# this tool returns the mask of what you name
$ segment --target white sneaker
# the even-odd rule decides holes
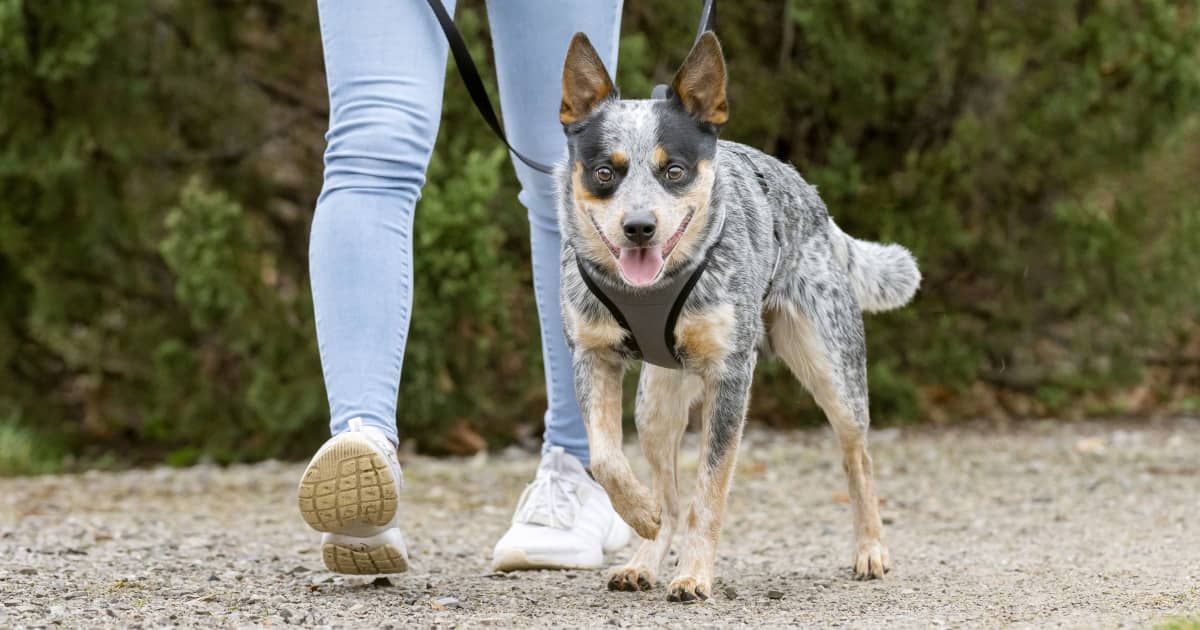
[[[363,575],[405,572],[409,567],[404,537],[398,526],[399,515],[397,495],[403,484],[395,447],[379,429],[364,425],[359,417],[349,422],[349,430],[331,438],[317,452],[303,474],[298,490],[298,504],[302,517],[313,529],[322,532],[322,553],[326,567],[332,572]]]
[[[604,489],[590,477],[578,459],[564,452],[561,447],[554,447],[542,457],[534,482],[527,486],[520,499],[509,530],[496,545],[493,556],[493,570],[508,571],[531,569],[591,569],[603,566],[604,553],[616,551],[628,544],[632,530],[615,512]]]

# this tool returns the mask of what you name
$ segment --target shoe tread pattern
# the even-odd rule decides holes
[[[364,549],[332,543],[322,545],[322,552],[326,569],[336,573],[354,575],[369,575],[403,573],[408,570],[407,558],[391,545],[382,545]]]
[[[383,527],[390,522],[397,508],[397,485],[385,459],[364,439],[344,439],[324,451],[308,466],[298,489],[298,505],[303,518],[313,529],[323,532],[341,533],[365,526]]]

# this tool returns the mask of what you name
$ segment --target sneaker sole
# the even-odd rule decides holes
[[[577,569],[584,570],[601,568],[603,564],[602,558],[600,561],[589,560],[582,557],[566,558],[562,556],[554,557],[527,554],[523,549],[506,549],[494,556],[492,567],[494,571],[505,572],[528,570],[559,569]]]
[[[309,526],[320,532],[355,534],[364,534],[387,525],[396,513],[398,489],[386,459],[377,452],[366,437],[348,436],[333,444],[315,457],[305,471],[298,489],[298,504],[300,513]],[[335,549],[334,556],[340,557]]]
[[[385,544],[371,547],[353,546],[334,543],[327,543],[322,546],[322,554],[326,568],[334,573],[354,575],[368,575],[402,573],[407,571],[409,567],[407,557],[392,545]]]

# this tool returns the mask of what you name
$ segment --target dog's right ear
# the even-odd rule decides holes
[[[697,119],[718,126],[727,123],[729,115],[726,94],[727,75],[723,53],[717,36],[711,31],[706,31],[698,40],[677,73],[672,83],[672,92],[680,104]]]
[[[604,100],[614,93],[615,88],[602,61],[586,36],[580,32],[575,35],[571,42],[565,61],[562,80],[563,92],[560,110],[560,120],[564,125],[573,123],[585,118]]]

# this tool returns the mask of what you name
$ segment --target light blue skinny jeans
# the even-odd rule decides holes
[[[438,131],[449,46],[425,0],[317,0],[331,106],[323,188],[317,203],[310,239],[310,272],[321,361],[331,410],[331,432],[336,435],[355,417],[381,429],[395,441],[397,396],[412,307],[413,264],[412,243],[414,213]],[[558,117],[563,59],[574,32],[585,31],[608,68],[615,73],[622,0],[491,0],[487,3],[505,129],[513,145],[534,160],[551,164],[565,157],[566,142]],[[547,398],[544,445],[561,447],[588,464],[588,442],[574,390],[570,356],[563,335],[559,303],[559,240],[553,179],[513,160],[522,190],[518,197],[529,213],[534,286],[541,330]],[[454,0],[444,2],[453,13]]]

